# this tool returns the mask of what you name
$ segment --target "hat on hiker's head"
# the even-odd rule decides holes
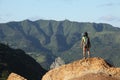
[[[88,33],[86,32],[84,32],[83,36],[88,36]]]

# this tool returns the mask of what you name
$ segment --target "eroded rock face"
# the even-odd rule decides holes
[[[110,67],[102,58],[98,58],[97,57],[93,58],[90,58],[79,60],[69,64],[65,65],[62,66],[51,70],[48,72],[43,76],[42,80],[73,80],[81,77],[87,74],[98,74],[100,73],[105,74],[109,76],[111,76],[118,79],[119,80],[120,80],[120,68],[118,68]]]
[[[65,62],[59,57],[57,58],[56,58],[54,62],[51,64],[50,69],[53,69],[65,64]]]
[[[13,73],[11,73],[8,78],[7,80],[28,80],[23,77],[17,74]]]

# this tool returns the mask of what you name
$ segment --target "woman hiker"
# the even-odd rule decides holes
[[[89,58],[90,56],[90,48],[91,46],[90,39],[87,32],[84,32],[81,42],[81,45],[80,45],[83,50],[83,58],[86,59],[86,52],[88,55]]]

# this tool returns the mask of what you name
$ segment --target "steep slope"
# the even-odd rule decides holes
[[[56,57],[60,57],[66,62],[64,63],[68,63],[78,59],[82,58],[82,49],[79,48],[80,41],[82,36],[81,36],[83,32],[87,31],[89,34],[91,41],[92,45],[91,49],[91,53],[98,53],[96,54],[92,54],[92,56],[99,56],[107,60],[111,63],[116,66],[120,66],[120,60],[118,61],[116,60],[118,60],[120,56],[119,51],[120,53],[120,28],[113,27],[112,25],[103,23],[99,23],[79,22],[74,22],[67,20],[62,21],[46,20],[39,20],[35,21],[25,20],[24,21],[16,22],[11,22],[3,24],[0,24],[0,40],[2,43],[9,44],[10,47],[15,48],[19,48],[23,50],[28,54],[30,55],[38,61],[45,69],[49,69],[50,64],[53,62]]]
[[[93,58],[89,58],[76,61],[75,61],[72,63],[65,65],[62,66],[49,71],[43,76],[42,80],[103,80],[101,79],[108,80],[120,80],[120,68],[110,67],[102,58],[98,58],[97,57]],[[106,79],[107,78],[109,79]]]
[[[0,43],[0,80],[6,80],[6,79],[11,72],[17,73],[18,74],[28,79],[29,80],[40,80],[43,75],[46,71],[32,58],[28,55],[26,54],[25,53],[23,50],[19,49],[14,49],[10,48],[7,44],[7,46],[3,44]]]

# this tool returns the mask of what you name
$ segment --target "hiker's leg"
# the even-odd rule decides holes
[[[90,58],[90,49],[88,47],[87,51],[88,55],[88,58]]]
[[[86,58],[86,48],[83,48],[83,58]]]

